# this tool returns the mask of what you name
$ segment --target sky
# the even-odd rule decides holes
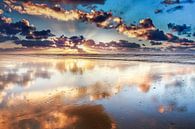
[[[140,52],[195,52],[195,18],[192,13],[195,12],[195,0],[179,0],[179,2],[172,0],[90,0],[74,0],[76,1],[67,0],[0,0],[0,51],[8,53],[16,52],[20,53],[37,53],[41,54],[49,53],[53,54],[80,53],[117,53]]]

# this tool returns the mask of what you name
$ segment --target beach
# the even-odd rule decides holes
[[[122,57],[110,56],[102,58],[98,57],[82,56],[54,56],[12,55],[1,55],[0,62],[0,127],[7,129],[22,128],[39,129],[51,129],[55,128],[62,129],[120,129],[149,129],[153,128],[158,129],[168,128],[173,129],[194,129],[195,115],[195,67],[193,58],[183,56],[171,57],[161,56],[162,61],[158,61],[158,56],[145,56],[141,55],[133,58],[130,56]]]

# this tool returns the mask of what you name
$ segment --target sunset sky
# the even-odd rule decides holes
[[[193,12],[195,12],[195,1],[191,0],[181,0],[177,2],[173,0],[106,0],[26,0],[1,0],[0,5],[0,48],[1,52],[16,52],[29,53],[66,53],[116,53],[120,52],[124,53],[145,51],[149,52],[153,51],[168,52],[195,52],[195,18]]]

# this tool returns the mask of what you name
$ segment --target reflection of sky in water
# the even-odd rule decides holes
[[[195,67],[191,65],[160,63],[132,62],[123,61],[95,60],[85,59],[51,58],[19,57],[1,56],[0,65],[0,125],[10,129],[10,125],[14,128],[26,127],[45,128],[65,128],[76,127],[89,129],[93,127],[99,129],[101,127],[97,126],[95,115],[100,114],[97,121],[103,122],[101,128],[120,128],[124,129],[131,128],[139,129],[143,128],[153,128],[157,129],[162,127],[169,128],[182,128],[195,129],[195,123],[194,97],[195,89]],[[89,116],[95,120],[90,124],[86,117]],[[82,114],[82,109],[88,111]],[[45,119],[51,120],[49,124]],[[90,126],[85,127],[86,123]],[[53,117],[58,120],[52,120]],[[68,122],[61,121],[61,119],[66,121]],[[11,118],[14,118],[13,122]],[[30,120],[31,126],[28,120]]]

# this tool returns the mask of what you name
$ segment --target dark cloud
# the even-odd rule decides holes
[[[150,42],[152,46],[157,45],[162,45],[163,43],[162,42],[150,41]]]
[[[112,42],[108,44],[112,44],[110,46],[117,47],[121,48],[119,47],[124,48],[140,48],[141,46],[140,45],[136,43],[132,43],[124,40],[120,40],[119,42]]]
[[[193,34],[194,38],[195,36],[195,31]]]
[[[25,36],[27,40],[28,39],[46,39],[52,36],[54,36],[51,32],[50,30],[46,30],[36,31],[36,28],[32,25],[30,25],[29,21],[24,19],[20,21],[13,23],[11,19],[6,17],[0,16],[0,42],[2,42],[12,40],[16,42],[18,45],[18,43],[27,46],[37,46],[38,44],[41,46],[48,46],[49,42],[45,41],[37,42],[39,41],[34,42],[29,40],[29,41],[25,40],[21,40],[17,37],[18,33],[20,36]],[[27,45],[26,42],[30,43]],[[40,42],[42,44],[39,44]]]
[[[138,25],[134,25],[128,26],[124,25],[124,24],[119,26],[118,31],[119,29],[119,32],[126,34],[124,35],[128,35],[132,36],[132,35],[136,37],[141,38],[148,40],[161,41],[173,42],[177,43],[186,42],[193,42],[195,41],[184,38],[180,38],[170,33],[166,33],[163,31],[156,28],[155,27],[151,19],[149,18],[141,20],[139,24]]]
[[[191,0],[164,0],[160,3],[168,5],[176,4],[189,3],[193,3],[195,1]]]
[[[52,46],[54,43],[52,41],[48,40],[16,40],[15,42],[16,44],[20,44],[25,47],[52,47]]]
[[[184,8],[184,4],[189,4],[194,3],[194,0],[164,0],[160,3],[165,5],[165,7],[169,7],[170,4],[171,8],[169,8],[165,11],[168,13],[171,13],[177,11],[178,10],[182,10]],[[162,13],[163,11],[163,9],[159,9],[155,10],[156,15],[158,13]],[[173,5],[177,5],[175,6],[173,8]]]
[[[108,42],[101,42],[97,43],[93,40],[92,39],[88,40],[84,39],[84,37],[82,36],[74,36],[69,38],[64,36],[62,36],[58,38],[57,37],[52,39],[42,40],[19,40],[15,41],[16,44],[20,44],[25,47],[42,47],[51,48],[49,47],[58,48],[65,48],[76,49],[81,50],[80,46],[84,46],[92,48],[101,49],[112,49],[123,50],[127,50],[133,48],[138,48],[142,47],[140,45],[136,43],[132,43],[124,40]]]
[[[188,39],[184,38],[180,38],[170,33],[167,33],[166,35],[168,39],[169,42],[182,43],[195,43],[193,40]]]
[[[191,30],[191,26],[187,26],[186,24],[181,25],[177,25],[173,23],[169,23],[168,25],[168,29],[170,29],[175,32],[178,32],[179,35],[184,34],[188,34]]]
[[[181,5],[177,5],[179,6],[176,6],[167,10],[168,14],[169,13],[179,10],[181,10],[185,7]]]
[[[163,41],[168,40],[168,38],[163,31],[162,31],[158,29],[154,30],[152,30],[148,31],[146,35],[148,37],[146,38],[150,40]]]
[[[152,19],[148,18],[141,20],[139,24],[140,27],[143,28],[150,28],[155,27],[153,23]]]
[[[163,0],[163,2],[161,3],[166,4],[176,4],[180,3],[180,0]]]
[[[161,9],[157,9],[153,12],[156,14],[162,13],[164,11]]]
[[[140,45],[136,43],[132,43],[124,40],[121,40],[117,42],[116,41],[112,41],[108,43],[104,43],[100,42],[100,43],[95,45],[96,47],[100,47],[107,48],[108,46],[108,48],[112,47],[110,48],[124,49],[138,48],[142,47]]]
[[[185,52],[194,52],[195,46],[195,44],[193,43],[179,43],[181,44],[171,45],[166,47],[166,49],[172,51]]]
[[[169,23],[168,25],[168,29],[170,29],[174,32],[177,32],[179,36],[180,35],[185,35],[189,37],[191,37],[191,26],[187,26],[186,24],[181,25],[177,25],[173,23]]]
[[[180,38],[170,33],[166,33],[166,34],[162,31],[158,29],[154,30],[151,30],[146,33],[146,36],[148,40],[163,41],[178,43],[184,43],[186,42],[191,43],[195,43],[193,42],[195,41],[184,38]]]
[[[10,35],[14,35],[18,34],[22,35],[26,35],[31,34],[29,33],[35,30],[35,27],[30,25],[29,23],[30,22],[24,19],[21,21],[14,23],[13,24],[10,18],[7,18],[0,16],[0,32],[4,34]]]
[[[84,38],[83,36],[73,36],[69,38],[69,41],[72,42],[77,43],[77,44],[81,42],[83,42]],[[67,37],[61,36],[62,39],[64,37],[65,38]]]
[[[61,37],[53,39],[53,40],[55,47],[62,48],[68,48],[75,49],[79,49],[79,46],[82,45],[85,41],[83,36],[73,36],[69,38],[67,37],[62,35]]]
[[[29,47],[51,47],[64,48],[68,47],[66,48],[78,48],[78,44],[79,45],[83,44],[84,40],[84,37],[82,36],[74,36],[69,38],[65,36],[61,36],[59,37],[55,37],[51,39],[39,40],[20,40],[16,41],[16,44],[21,44],[22,46]]]
[[[18,0],[24,2],[30,2],[28,1],[33,2],[43,3],[48,2],[54,4],[74,4],[72,5],[79,4],[85,5],[98,4],[104,4],[105,2],[105,0]]]
[[[0,42],[10,41],[14,41],[20,39],[18,37],[14,36],[8,36],[0,34]]]
[[[105,0],[73,0],[75,1],[71,0],[57,0],[59,1],[70,4],[104,4],[105,2]],[[54,1],[55,1],[56,0],[54,0]]]
[[[53,34],[52,34],[50,30],[43,30],[41,31],[35,31],[31,33],[26,36],[27,39],[46,39],[52,36],[56,36]]]
[[[110,14],[105,12],[96,16],[92,19],[94,21],[92,22],[97,22],[98,23],[106,21],[106,20],[113,15]]]

